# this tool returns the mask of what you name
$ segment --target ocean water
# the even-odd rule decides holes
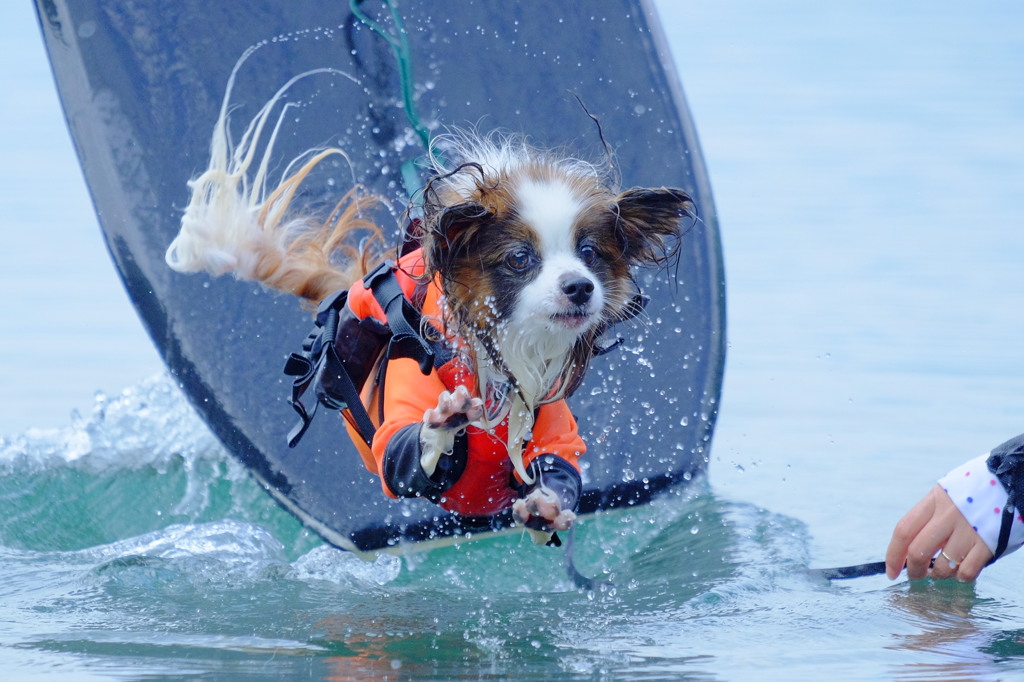
[[[579,569],[615,583],[591,594],[576,591],[563,575],[560,556],[512,536],[365,563],[324,545],[273,503],[220,447],[168,380],[110,265],[62,121],[29,2],[2,9],[0,240],[0,667],[4,679],[525,679],[878,680],[1019,679],[1024,677],[1024,600],[1018,588],[1024,557],[1010,556],[984,572],[976,585],[868,578],[828,585],[805,569],[881,559],[894,522],[948,469],[1023,430],[1024,409],[1021,301],[1024,295],[1024,12],[1018,3],[882,2],[843,3],[661,0],[657,4],[701,137],[721,220],[728,288],[729,355],[708,480],[689,493],[641,510],[605,515],[581,525],[575,548]]]

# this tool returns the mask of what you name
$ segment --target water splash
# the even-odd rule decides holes
[[[288,578],[301,581],[322,581],[355,587],[362,583],[371,585],[382,586],[396,580],[401,570],[401,560],[395,556],[384,554],[379,555],[372,561],[367,561],[347,552],[324,545],[315,548],[294,562]]]
[[[62,429],[31,429],[23,434],[8,438],[0,438],[0,475],[12,475],[66,467],[95,474],[111,470],[150,467],[163,471],[176,459],[187,458],[196,461],[203,459],[213,461],[226,459],[226,454],[206,426],[188,405],[170,376],[159,374],[111,398],[100,392],[96,394],[91,413],[86,417],[74,412],[69,427]]]
[[[0,544],[8,547],[44,551],[73,550],[102,545],[164,529],[174,524],[204,523],[229,517],[268,525],[292,553],[305,552],[316,542],[291,516],[280,510],[226,451],[190,407],[169,375],[158,375],[111,398],[98,394],[89,417],[75,416],[65,429],[33,430],[0,442],[0,498],[6,512],[0,516]]]

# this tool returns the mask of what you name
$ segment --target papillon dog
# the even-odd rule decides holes
[[[424,399],[413,386],[383,403],[404,421],[386,434],[392,441],[380,448],[379,472],[390,495],[421,494],[432,485],[441,506],[465,513],[494,512],[511,507],[516,520],[548,532],[572,525],[581,489],[577,458],[585,450],[564,399],[580,384],[602,336],[612,324],[640,313],[634,267],[668,262],[677,251],[684,218],[694,216],[693,202],[685,191],[664,187],[617,190],[611,162],[591,163],[533,146],[523,135],[456,132],[435,138],[429,181],[409,214],[416,218],[421,242],[419,280],[436,287],[436,307],[423,316],[449,343],[465,372],[424,386],[434,394]],[[325,159],[345,156],[340,149],[313,150],[292,162],[277,183],[269,179],[274,142],[285,116],[273,119],[285,88],[265,104],[236,143],[228,130],[230,85],[214,131],[209,168],[189,183],[192,194],[178,235],[167,251],[167,263],[178,272],[231,273],[315,303],[337,290],[349,288],[388,255],[383,246],[385,230],[369,219],[384,201],[355,188],[347,190],[334,209],[315,217],[295,200],[304,182]],[[499,443],[500,461],[475,456],[473,442]],[[427,407],[408,411],[409,393]],[[459,446],[468,429],[478,434],[478,440]],[[467,475],[474,466],[494,469],[472,478]],[[447,466],[463,447],[462,462]],[[560,412],[544,412],[552,405],[563,405]],[[406,461],[388,464],[391,454]],[[473,495],[487,497],[474,507]]]

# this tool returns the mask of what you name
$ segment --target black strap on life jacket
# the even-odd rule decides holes
[[[420,314],[407,300],[394,274],[396,266],[391,262],[384,262],[364,278],[364,282],[384,310],[388,323],[382,326],[374,317],[362,320],[355,317],[347,307],[348,290],[337,291],[322,301],[317,312],[315,326],[304,341],[301,352],[290,354],[283,373],[294,378],[289,402],[299,415],[299,421],[289,433],[287,440],[289,447],[294,447],[308,429],[319,405],[335,410],[348,410],[360,437],[370,446],[376,430],[361,400],[360,390],[381,352],[386,352],[386,358],[407,357],[416,360],[425,375],[431,371],[435,354],[434,344],[420,335]],[[301,398],[312,388],[316,398],[308,410]]]
[[[364,283],[372,292],[385,313],[391,333],[391,338],[388,345],[387,358],[392,359],[399,357],[411,358],[417,361],[423,374],[428,375],[433,367],[435,352],[434,344],[421,335],[421,314],[409,303],[394,274],[395,265],[388,262],[379,266],[364,279]]]
[[[316,325],[304,341],[301,352],[291,354],[286,363],[284,373],[294,378],[289,402],[299,415],[299,421],[288,435],[288,445],[293,448],[306,432],[320,404],[335,410],[349,409],[361,434],[372,433],[373,427],[365,410],[360,410],[359,390],[352,381],[333,345],[337,335],[339,314],[347,302],[347,289],[331,295],[321,303],[316,316]],[[315,399],[308,410],[301,397],[312,387]]]

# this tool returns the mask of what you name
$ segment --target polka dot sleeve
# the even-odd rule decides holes
[[[967,520],[993,553],[997,547],[1003,509],[1008,497],[1007,491],[987,466],[986,461],[989,455],[987,453],[956,468],[938,481]],[[1018,549],[1024,542],[1024,522],[1019,512],[1014,520],[1008,545],[1004,556]]]

